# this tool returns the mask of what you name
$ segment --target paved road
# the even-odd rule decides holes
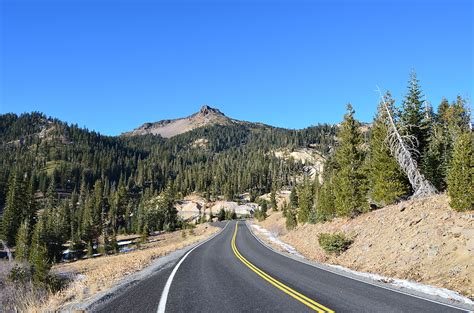
[[[332,312],[463,312],[457,309],[374,286],[319,269],[278,254],[265,247],[253,237],[244,222],[230,222],[219,235],[194,249],[186,256],[169,264],[146,279],[125,290],[121,295],[105,303],[95,310],[102,312],[156,312],[166,283],[176,264],[180,264],[171,282],[165,307],[168,312]]]

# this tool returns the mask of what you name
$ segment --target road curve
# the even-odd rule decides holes
[[[403,294],[351,279],[293,260],[268,249],[255,239],[244,222],[230,222],[228,226],[218,235],[195,249],[178,260],[171,262],[145,280],[138,282],[125,290],[119,295],[95,308],[94,311],[105,312],[157,312],[161,296],[166,283],[176,264],[181,262],[171,282],[166,301],[166,312],[392,312],[462,312],[462,310]]]

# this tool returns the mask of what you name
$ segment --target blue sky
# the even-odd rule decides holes
[[[451,101],[458,95],[473,97],[474,83],[474,1],[467,0],[425,1],[328,1],[154,1],[70,0],[52,1],[0,0],[0,113],[37,111],[111,135],[135,128],[144,122],[186,116],[198,110],[203,103],[217,107],[227,115],[239,119],[262,122],[281,127],[300,128],[319,123],[340,121],[348,101],[354,105],[358,119],[371,121],[377,103],[376,85],[391,91],[399,104],[403,96],[411,69],[415,68],[427,99],[436,107],[444,95]]]

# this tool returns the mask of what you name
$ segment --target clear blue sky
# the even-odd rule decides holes
[[[376,84],[385,89],[390,89],[399,103],[405,91],[410,71],[415,67],[427,98],[436,107],[443,96],[452,100],[458,95],[473,97],[474,83],[474,0],[420,1],[289,1],[152,1],[72,0],[50,1],[0,0],[0,72],[0,113],[40,111],[52,116],[112,135],[135,128],[144,122],[185,116],[197,111],[202,104],[217,107],[231,117],[291,128],[302,128],[316,123],[341,121],[347,101],[353,103],[358,119],[371,121],[377,103]]]

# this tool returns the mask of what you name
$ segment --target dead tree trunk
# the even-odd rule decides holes
[[[12,254],[6,243],[2,240],[0,240],[0,242],[3,246],[7,254],[9,261],[12,262],[13,260]]]
[[[413,155],[419,155],[419,151],[417,149],[417,142],[415,137],[410,135],[401,135],[397,128],[389,108],[386,103],[385,99],[382,95],[379,88],[377,87],[382,102],[387,113],[388,121],[388,134],[386,139],[392,156],[394,156],[402,170],[405,172],[414,191],[413,198],[428,196],[436,194],[437,190],[428,180],[426,180],[419,170],[416,162],[413,157]]]

